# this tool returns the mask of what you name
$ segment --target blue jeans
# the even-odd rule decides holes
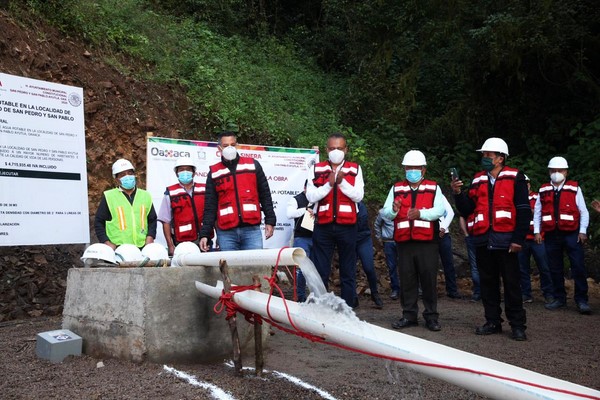
[[[578,241],[578,231],[570,233],[558,232],[547,232],[545,236],[545,243],[551,276],[554,288],[554,295],[556,299],[565,302],[566,300],[566,292],[564,282],[564,273],[563,250],[566,250],[570,263],[571,271],[571,275],[574,281],[574,298],[575,302],[588,302],[588,292],[587,275],[584,264],[584,253],[582,243]]]
[[[475,246],[470,236],[466,236],[465,240],[470,268],[473,285],[472,290],[472,295],[477,297],[481,296],[480,285],[480,280],[479,273],[476,260],[476,255]]]
[[[390,279],[392,291],[400,291],[400,284],[398,276],[397,263],[397,249],[395,241],[385,241],[383,244],[385,257]]]
[[[456,280],[456,273],[455,268],[453,262],[453,258],[451,238],[450,234],[446,234],[439,240],[439,253],[444,272],[445,280],[446,293],[449,295],[453,295],[458,293],[457,285]]]
[[[526,297],[531,297],[532,288],[531,288],[530,265],[530,260],[532,254],[533,256],[540,274],[540,286],[544,297],[554,297],[554,290],[549,268],[545,245],[544,242],[538,244],[533,240],[526,240],[522,247],[522,249],[518,254],[521,276],[521,285],[522,295]]]
[[[354,307],[357,303],[356,288],[356,265],[357,261],[356,250],[357,225],[344,225],[333,223],[328,224],[316,224],[313,233],[313,247],[311,253],[311,259],[320,275],[327,290],[328,286],[334,249],[337,247],[339,258],[339,267],[341,286],[341,296],[350,307]]]
[[[363,270],[366,274],[370,289],[371,293],[374,294],[378,293],[377,282],[377,278],[375,270],[373,244],[371,236],[366,237],[368,238],[356,243],[356,250],[357,256],[360,260],[362,265]]]
[[[263,249],[262,234],[260,225],[240,227],[227,230],[216,229],[220,251],[224,251]]]
[[[303,275],[301,270],[298,268],[296,268],[296,286],[298,301],[301,302],[306,299],[306,280]],[[301,248],[306,252],[306,256],[310,258],[311,251],[313,244],[311,237],[295,237],[294,239],[293,246]]]

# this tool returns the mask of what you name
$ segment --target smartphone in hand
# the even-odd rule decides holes
[[[449,169],[450,174],[451,178],[452,181],[457,180],[459,179],[458,170],[455,168],[453,167]]]

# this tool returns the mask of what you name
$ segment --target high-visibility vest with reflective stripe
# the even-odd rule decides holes
[[[575,181],[566,181],[559,193],[558,216],[555,215],[554,192],[554,187],[549,183],[544,184],[540,187],[539,192],[540,200],[542,205],[541,228],[542,232],[548,232],[557,229],[570,232],[578,230],[580,222],[580,213],[576,201],[576,197],[578,189],[578,183]]]
[[[195,241],[199,239],[198,236],[202,224],[206,190],[206,185],[201,183],[194,183],[192,197],[187,192],[181,184],[178,183],[166,188],[170,199],[172,214],[172,227],[174,234],[176,243],[188,241]]]
[[[243,223],[251,225],[258,225],[261,221],[261,208],[258,190],[255,164],[253,159],[248,157],[240,157],[234,174],[231,173],[230,169],[221,162],[216,163],[210,167],[211,176],[214,182],[218,198],[217,223],[218,229],[227,230],[237,227]]]
[[[394,184],[394,201],[400,201],[400,205],[397,216],[394,220],[394,240],[397,242],[403,242],[411,240],[422,241],[433,241],[436,230],[436,222],[417,219],[415,220],[409,220],[407,215],[410,208],[412,208],[412,200],[413,192],[407,180]],[[416,196],[414,208],[419,209],[429,209],[433,207],[435,197],[437,189],[437,184],[435,181],[423,180],[416,191]]]
[[[338,224],[347,225],[356,224],[358,211],[356,203],[347,196],[339,189],[339,185],[335,184],[332,190],[322,199],[318,203],[316,222],[319,224],[326,224],[334,222]],[[333,170],[328,160],[314,165],[314,177],[313,182],[316,187],[324,186],[328,181],[330,174]],[[355,162],[344,161],[343,165],[339,167],[341,172],[345,174],[344,180],[354,186],[359,166]]]
[[[475,208],[473,214],[473,225],[470,233],[474,235],[484,235],[490,228],[495,231],[504,233],[514,231],[516,224],[516,208],[514,204],[514,191],[518,170],[510,167],[505,166],[500,172],[497,177],[494,186],[492,203],[492,207],[490,210],[489,195],[489,178],[487,172],[481,171],[475,175],[468,193],[469,197],[475,202]]]
[[[144,246],[148,232],[148,216],[152,207],[152,200],[151,196],[147,191],[140,189],[136,189],[133,205],[129,202],[125,195],[118,187],[104,192],[108,207],[111,213],[112,219],[106,222],[106,233],[112,243],[116,245],[127,244],[133,244],[140,248]]]

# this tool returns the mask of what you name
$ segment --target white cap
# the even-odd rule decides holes
[[[166,248],[162,245],[158,243],[154,242],[145,245],[141,252],[143,256],[148,258],[151,260],[159,260],[168,259],[168,252]]]
[[[563,169],[569,169],[568,164],[566,159],[562,157],[558,156],[554,157],[549,161],[548,168]]]
[[[116,263],[115,257],[115,253],[111,247],[103,243],[96,243],[87,247],[82,256],[81,259],[87,267],[88,266],[93,265],[95,261],[100,260],[105,261],[111,263]]]
[[[189,157],[180,157],[176,162],[176,166],[175,164],[174,170],[175,174],[177,172],[177,168],[181,166],[189,166],[193,167],[194,171],[197,169],[196,165],[193,159]]]
[[[131,262],[140,261],[144,258],[139,248],[132,244],[122,244],[115,249],[115,257],[118,262]]]
[[[116,175],[124,171],[131,170],[135,170],[135,169],[131,162],[125,159],[118,159],[112,166],[112,173],[113,177],[116,177]]]
[[[402,163],[402,165],[407,166],[425,166],[427,165],[425,156],[424,155],[421,151],[417,150],[409,150],[404,156]]]
[[[481,148],[477,150],[482,152],[487,151],[502,153],[508,156],[509,155],[507,143],[504,140],[500,138],[493,137],[486,140]]]

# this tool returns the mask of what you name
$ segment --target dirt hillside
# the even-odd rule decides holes
[[[102,192],[112,185],[110,167],[114,160],[123,157],[130,159],[139,171],[140,186],[145,187],[146,134],[150,132],[157,136],[176,138],[184,137],[185,133],[197,139],[210,139],[201,135],[202,128],[193,129],[188,102],[181,88],[176,86],[155,85],[139,81],[127,69],[132,62],[117,55],[89,48],[80,40],[68,37],[40,21],[32,21],[27,25],[19,24],[4,11],[0,11],[0,70],[4,73],[80,87],[84,89],[85,105],[85,119],[90,220],[92,227],[93,216]],[[0,321],[44,314],[53,315],[61,312],[67,269],[77,264],[85,246],[70,246],[0,247]],[[112,60],[111,66],[105,60]]]

